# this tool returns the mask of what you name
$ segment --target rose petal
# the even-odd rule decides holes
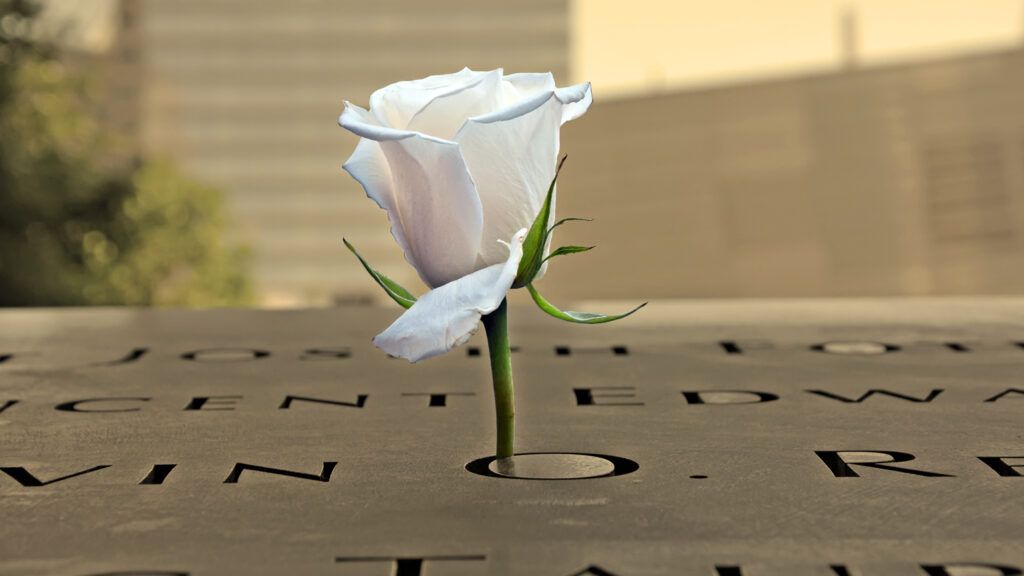
[[[503,76],[503,94],[507,95],[501,107],[507,107],[542,92],[551,92],[556,90],[556,84],[552,72],[544,73],[518,73]]]
[[[435,97],[421,108],[409,121],[407,129],[446,139],[451,139],[467,118],[491,112],[501,107],[499,89],[502,79],[502,69],[498,69],[483,73],[473,83],[465,85],[459,91],[452,91]]]
[[[469,118],[466,123],[490,123],[512,119],[524,115],[548,102],[552,98],[556,99],[562,106],[563,113],[560,124],[573,120],[583,115],[592,103],[592,95],[590,81],[580,84],[548,91],[539,92],[512,105],[487,114]],[[454,139],[458,140],[458,133]]]
[[[417,133],[381,126],[367,111],[346,102],[346,109],[338,120],[341,126],[367,139],[377,141],[387,161],[391,176],[391,198],[389,216],[393,224],[399,221],[402,239],[399,243],[407,253],[407,258],[428,286],[440,286],[475,270],[482,228],[482,205],[458,145],[453,142]],[[368,196],[382,189],[367,189]]]
[[[352,154],[342,167],[346,171],[361,185],[369,198],[387,212],[391,232],[396,242],[402,250],[407,261],[416,269],[417,265],[410,250],[397,210],[390,168],[379,143],[362,137]]]
[[[495,239],[507,237],[519,228],[532,222],[540,209],[554,174],[559,146],[559,125],[582,114],[591,101],[589,83],[536,94],[512,106],[487,115],[470,118],[455,137],[476,184],[483,208],[483,229],[478,260],[483,266],[501,262],[505,254],[493,244]],[[552,209],[552,221],[556,212]]]
[[[397,82],[375,91],[370,98],[370,111],[382,125],[397,129],[407,129],[412,118],[421,110],[436,98],[457,93],[481,82],[488,72],[478,72],[465,68],[457,73],[430,76],[417,80]]]
[[[383,332],[374,338],[374,344],[390,355],[414,362],[442,354],[467,341],[478,328],[481,316],[495,310],[502,302],[514,281],[522,254],[522,244],[528,230],[522,228],[512,238],[509,244],[507,260],[502,264],[496,264],[463,277],[428,292]]]
[[[592,103],[592,94],[590,81],[580,84],[556,90],[556,98],[563,103],[561,125],[580,117],[588,110]]]

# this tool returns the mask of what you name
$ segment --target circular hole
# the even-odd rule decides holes
[[[569,479],[592,478],[610,475],[614,470],[614,464],[606,459],[589,455],[571,454],[522,454],[506,458],[496,459],[489,463],[488,469],[495,474],[509,478],[536,479]]]
[[[852,355],[878,355],[897,350],[895,346],[889,345],[884,343],[864,341],[841,341],[839,342],[831,342],[820,345],[821,351],[833,354]]]
[[[520,453],[511,457],[499,459],[492,456],[475,460],[466,465],[467,470],[476,474],[489,477],[528,480],[566,480],[600,478],[629,474],[639,469],[639,464],[623,457],[595,454],[563,453]]]

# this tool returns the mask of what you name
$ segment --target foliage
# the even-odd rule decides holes
[[[368,273],[389,296],[397,303],[404,308],[408,309],[416,302],[417,298],[406,289],[390,278],[371,267],[369,263],[361,256],[353,245],[348,240],[343,238],[343,242],[348,249],[355,255]]]
[[[156,305],[199,306],[244,304],[251,296],[245,269],[246,250],[226,246],[221,237],[225,226],[221,192],[185,177],[168,162],[135,160],[117,145],[117,139],[96,119],[95,90],[86,76],[69,71],[51,47],[32,39],[31,28],[37,9],[27,0],[0,0],[0,306],[84,305]]]

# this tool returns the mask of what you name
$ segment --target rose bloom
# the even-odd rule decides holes
[[[592,102],[590,83],[557,89],[551,73],[504,74],[501,69],[483,72],[465,69],[459,72],[392,84],[371,94],[369,111],[347,102],[338,124],[362,138],[343,168],[362,185],[368,197],[387,212],[393,236],[420,277],[431,289],[373,342],[385,352],[414,361],[443,353],[466,341],[476,331],[481,316],[497,309],[515,280],[526,232],[539,212],[556,171],[560,125],[584,114]]]

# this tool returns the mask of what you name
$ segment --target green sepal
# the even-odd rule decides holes
[[[552,198],[558,175],[567,157],[563,156],[556,169],[556,173],[552,180],[541,208],[529,230],[523,244],[523,251],[516,277],[511,288],[520,288],[529,284],[537,274],[543,263],[543,255],[550,233],[548,226],[550,218]]]
[[[356,250],[353,245],[343,238],[344,244],[359,260],[365,269],[370,275],[385,291],[391,298],[401,306],[406,309],[410,308],[417,300],[409,291],[385,275],[376,271],[367,262]]]
[[[617,315],[608,315],[596,313],[569,311],[562,311],[543,298],[531,283],[527,287],[534,301],[540,309],[551,316],[569,322],[584,324],[598,324],[610,322],[624,318],[636,312],[648,304],[646,302],[625,313]]]
[[[565,223],[575,221],[591,222],[594,220],[590,218],[567,217],[569,218],[563,218],[559,220],[548,229],[547,233],[550,234],[556,228],[560,226]]]
[[[586,252],[596,247],[594,246],[580,246],[571,245],[567,246],[562,246],[551,252],[542,260],[546,261],[557,256]]]

